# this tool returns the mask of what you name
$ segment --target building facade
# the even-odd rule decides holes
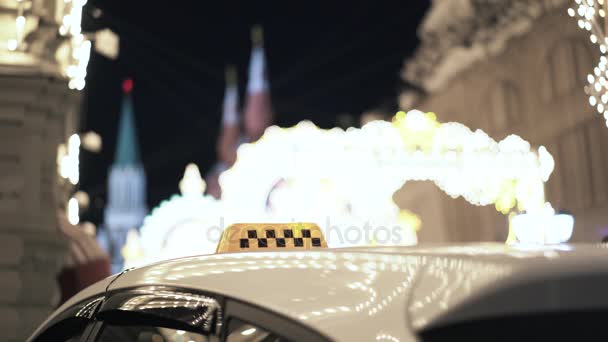
[[[2,341],[23,341],[59,302],[60,294],[56,277],[65,263],[68,252],[68,241],[58,228],[58,213],[68,202],[73,183],[60,176],[59,146],[67,144],[69,137],[77,131],[81,95],[76,89],[84,88],[84,77],[81,72],[86,69],[90,44],[80,33],[80,20],[64,19],[66,13],[80,13],[82,4],[61,1],[5,1],[0,1],[0,113],[0,221],[0,333]]]
[[[575,20],[566,14],[571,1],[560,0],[509,1],[461,0],[462,14],[445,7],[447,1],[436,0],[420,28],[421,46],[412,59],[406,62],[403,74],[405,80],[417,86],[421,91],[406,91],[401,96],[401,107],[435,112],[441,121],[458,121],[474,129],[482,129],[495,139],[502,139],[510,134],[517,134],[537,146],[544,145],[555,159],[555,169],[545,187],[546,197],[557,210],[566,210],[575,216],[575,228],[571,241],[599,242],[608,232],[608,181],[605,176],[608,171],[608,129],[603,118],[589,104],[584,91],[587,74],[591,73],[599,58],[599,50],[589,40],[587,32],[579,29]],[[433,195],[436,190],[417,184],[407,184],[395,198],[401,206],[418,205],[429,213],[422,215],[421,241],[438,241],[501,240],[506,237],[507,219],[492,209],[461,205],[461,201]],[[417,196],[432,198],[427,206],[415,200]],[[444,215],[432,217],[433,207]],[[425,220],[438,223],[438,227],[429,227]]]

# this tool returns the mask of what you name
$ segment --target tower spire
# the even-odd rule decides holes
[[[229,166],[233,164],[236,158],[236,151],[240,134],[240,120],[238,112],[238,92],[236,68],[233,66],[228,66],[226,69],[226,86],[223,105],[222,120],[222,126],[217,145],[218,151],[218,156],[220,160]]]
[[[133,88],[133,82],[130,78],[123,81],[122,87],[124,94],[121,107],[121,115],[118,130],[118,138],[116,148],[114,164],[118,166],[135,165],[140,164],[139,147],[137,141],[136,128],[133,110],[133,106],[131,96],[131,92]]]
[[[251,35],[252,45],[255,46],[259,47],[263,47],[263,30],[262,26],[258,25],[254,25],[251,30]]]
[[[249,76],[247,88],[247,95],[244,113],[244,121],[245,133],[250,141],[255,141],[263,134],[266,128],[272,124],[273,118],[273,114],[267,78],[266,62],[263,41],[263,32],[261,26],[254,26],[251,33],[252,37],[252,49],[249,67]]]
[[[104,218],[105,235],[108,240],[110,247],[108,251],[111,255],[113,273],[122,270],[123,264],[123,258],[120,252],[126,241],[128,233],[131,229],[137,229],[141,224],[147,212],[146,203],[146,179],[144,170],[140,159],[136,133],[136,129],[131,94],[133,87],[133,81],[128,79],[123,82],[122,87],[124,92],[118,131],[118,137],[114,162],[110,169],[108,180],[108,192]]]

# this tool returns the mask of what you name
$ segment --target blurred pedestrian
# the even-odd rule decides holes
[[[90,285],[111,275],[110,257],[99,245],[95,239],[95,226],[88,222],[76,225],[72,225],[68,220],[67,216],[64,211],[59,211],[57,216],[59,232],[66,238],[69,248],[65,263],[58,277],[58,281],[61,292],[61,297],[60,304]]]

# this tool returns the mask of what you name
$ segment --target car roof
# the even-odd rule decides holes
[[[252,304],[291,318],[337,340],[367,340],[393,337],[402,340],[414,339],[418,332],[464,321],[500,316],[550,311],[608,309],[608,300],[604,294],[608,281],[608,250],[599,245],[511,246],[494,243],[479,244],[418,246],[412,247],[363,247],[302,252],[273,252],[233,253],[190,257],[161,262],[125,272],[107,286],[110,291],[142,286],[172,286],[220,294]],[[593,277],[594,282],[581,282],[577,280]]]

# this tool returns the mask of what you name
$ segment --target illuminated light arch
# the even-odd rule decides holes
[[[369,149],[361,150],[357,144],[350,144],[344,139],[345,133],[342,129],[321,130],[309,122],[303,122],[292,128],[270,127],[257,143],[243,145],[239,150],[235,166],[221,176],[222,200],[226,212],[238,213],[235,221],[274,222],[311,221],[317,223],[323,230],[329,245],[333,247],[357,244],[379,243],[412,244],[416,243],[415,233],[411,230],[399,230],[400,210],[386,194],[400,184],[390,177],[384,178],[384,182],[365,182],[376,174],[377,166],[370,164],[374,157]]]
[[[269,127],[261,139],[254,143],[244,145],[239,149],[235,165],[220,177],[223,204],[227,212],[240,213],[236,220],[261,222],[302,221],[314,221],[326,230],[335,223],[345,230],[351,226],[362,227],[367,223],[372,227],[399,226],[399,209],[392,200],[392,195],[408,181],[430,180],[449,195],[455,198],[460,196],[474,205],[493,205],[506,215],[517,206],[521,210],[534,210],[544,205],[544,184],[553,170],[554,160],[544,147],[535,150],[519,136],[511,135],[497,143],[481,130],[472,131],[460,123],[439,123],[434,114],[414,110],[407,113],[399,112],[392,122],[373,121],[360,128],[322,130],[309,122],[302,122],[291,128]],[[415,233],[410,230],[401,244],[416,243]],[[392,244],[378,241],[373,238],[351,244]],[[330,235],[327,239],[330,246],[341,246],[350,244],[336,241]]]
[[[163,202],[147,216],[139,234],[132,232],[123,251],[127,267],[188,255],[214,253],[222,229],[233,222],[271,222],[310,221],[317,223],[323,229],[330,247],[376,244],[383,245],[404,245],[416,243],[416,232],[421,223],[417,215],[398,209],[391,197],[406,181],[430,180],[452,197],[461,196],[474,205],[493,205],[504,214],[522,209],[532,214],[513,221],[516,233],[549,214],[544,201],[544,184],[553,170],[553,158],[542,146],[537,150],[530,148],[530,143],[513,134],[497,143],[481,130],[472,131],[459,123],[439,123],[433,113],[399,112],[392,122],[373,121],[358,129],[320,129],[310,122],[303,122],[291,128],[270,127],[256,143],[242,145],[238,152],[236,164],[219,178],[224,193],[221,202],[203,194],[205,185],[196,166],[189,165],[180,184],[181,194]],[[533,242],[539,241],[533,234],[523,238]]]
[[[145,218],[139,234],[131,233],[131,239],[122,251],[126,260],[125,267],[137,266],[171,258],[202,254],[214,254],[223,227],[221,203],[210,196],[203,195],[205,189],[205,185],[198,168],[195,164],[189,164],[180,183],[181,195],[174,195],[168,200],[163,201]]]

